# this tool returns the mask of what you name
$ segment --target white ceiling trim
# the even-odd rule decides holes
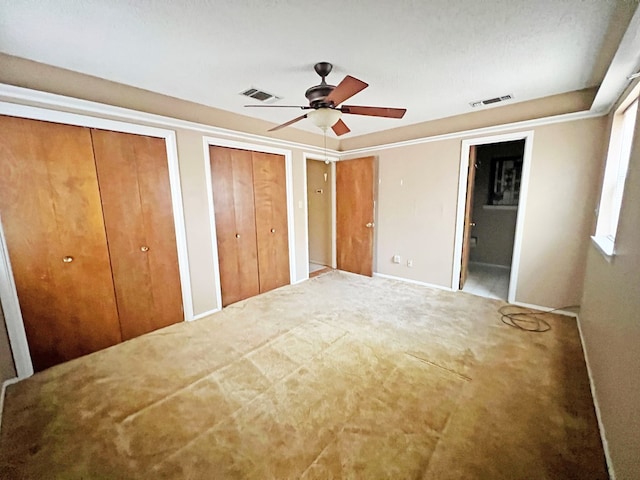
[[[150,113],[44,92],[6,84],[0,84],[0,104],[5,102],[9,105],[15,105],[15,102],[33,102],[44,108],[57,108],[72,109],[78,113],[109,116],[121,121],[140,122],[166,128],[176,128],[196,131],[210,135],[227,137],[246,141],[302,150],[306,153],[325,155],[325,149],[314,145],[275,139],[254,134],[246,133]],[[604,112],[590,110],[544,117],[536,119],[452,132],[445,134],[422,137],[416,139],[342,151],[327,149],[326,154],[341,160],[351,155],[372,153],[377,151],[470,136],[492,134],[522,129],[529,129],[538,126],[598,117],[609,113],[610,109]]]
[[[640,67],[640,9],[637,9],[634,14],[603,80],[591,106],[591,110],[609,112],[632,81],[628,77],[633,74],[638,72],[635,70]]]
[[[255,141],[276,146],[300,149],[314,153],[325,153],[324,148],[302,143],[276,139],[259,135],[242,132],[190,121],[140,111],[46,92],[0,83],[0,99],[12,103],[16,101],[35,102],[46,107],[70,109],[86,114],[100,115],[116,117],[120,120],[125,120],[150,124],[160,127],[167,127],[199,131],[206,134],[223,136],[247,141]],[[327,148],[327,152],[337,156],[341,152]]]
[[[501,124],[493,126],[458,131],[445,134],[424,137],[412,140],[385,144],[377,146],[366,147],[341,152],[341,158],[348,155],[372,153],[377,151],[445,140],[478,135],[505,133],[513,130],[530,129],[537,126],[574,121],[584,119],[599,117],[607,114],[607,112],[593,112],[588,110],[586,111],[575,112],[530,120]]]

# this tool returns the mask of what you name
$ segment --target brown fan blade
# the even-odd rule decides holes
[[[308,106],[290,105],[244,105],[244,107],[251,108],[299,108],[305,110],[303,109],[308,109],[312,108]]]
[[[278,130],[293,124],[303,119],[307,118],[307,113],[303,115],[298,117],[285,123],[279,125],[275,127],[268,130],[269,132]]]
[[[337,123],[332,126],[332,129],[337,136],[341,136],[342,135],[350,132],[350,130],[346,124],[340,119]]]
[[[351,106],[343,105],[340,109],[343,113],[361,115],[382,117],[395,118],[402,118],[406,112],[406,109],[394,108],[362,106]]]
[[[368,87],[368,84],[351,76],[347,75],[335,88],[327,97],[325,100],[328,103],[333,103],[334,106],[338,106],[342,102],[346,100],[367,87]]]

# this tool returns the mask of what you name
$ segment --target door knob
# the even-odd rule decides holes
[[[75,259],[71,256],[66,256],[61,260],[65,263],[70,263]]]
[[[270,233],[275,233],[276,231],[275,227],[274,229],[273,227],[270,231],[272,232]]]
[[[140,249],[142,252],[147,252],[149,249],[149,247],[147,246],[141,246]]]
[[[365,226],[367,227],[365,228],[370,228],[374,227],[374,223],[372,222],[367,223]]]
[[[471,227],[475,227],[476,225],[476,223],[475,222],[471,222],[470,225]]]
[[[237,233],[235,236],[236,238],[240,238],[240,234]]]

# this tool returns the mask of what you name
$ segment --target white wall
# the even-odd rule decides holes
[[[610,263],[591,245],[589,249],[584,286],[584,293],[579,320],[583,336],[585,352],[592,377],[592,384],[607,442],[611,465],[617,480],[636,480],[640,478],[640,118],[637,123],[616,240],[616,255]]]
[[[517,301],[548,307],[560,307],[580,304],[587,252],[590,244],[589,237],[595,225],[594,211],[596,207],[604,150],[607,120],[605,116],[594,119],[546,125],[535,129],[535,135],[524,226],[521,261],[518,282]]]
[[[582,282],[600,175],[606,118],[598,117],[535,127],[521,258],[516,297],[517,302],[549,307],[558,307],[579,304],[582,294]],[[377,155],[379,163],[378,215],[376,229],[376,272],[449,288],[453,269],[458,180],[462,138],[428,142],[416,145],[367,151],[367,155]],[[391,263],[394,254],[400,254],[403,260],[400,264]],[[406,259],[413,259],[413,267],[407,267]]]

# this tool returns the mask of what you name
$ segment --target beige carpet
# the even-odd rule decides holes
[[[496,311],[503,303],[462,293],[452,293],[389,280],[331,272],[294,286],[289,286],[231,306],[208,319],[179,324],[48,370],[8,388],[0,438],[0,478],[15,479],[451,479],[608,479],[575,320],[555,315],[548,320],[553,330],[542,334],[522,332],[502,324]]]

